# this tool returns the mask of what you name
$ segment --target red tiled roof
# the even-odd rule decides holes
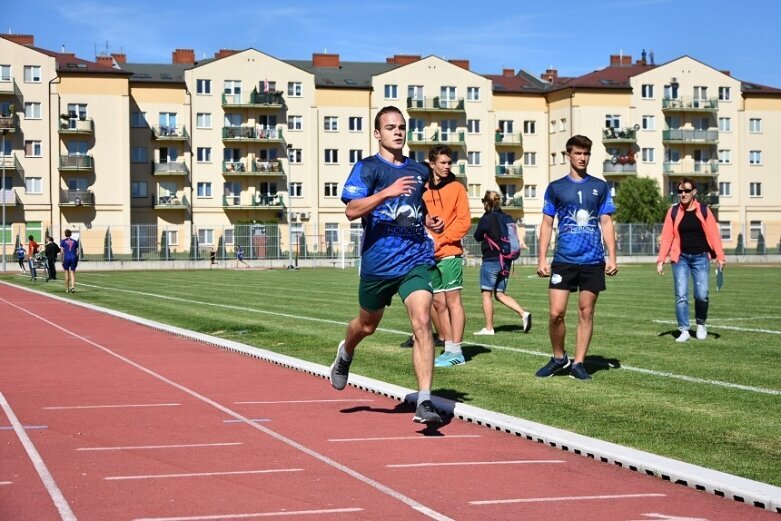
[[[632,64],[634,65],[614,66],[610,66],[578,77],[570,78],[565,78],[561,77],[552,85],[552,89],[569,87],[582,88],[590,88],[627,89],[631,88],[629,78],[648,71],[656,67],[655,65],[641,64]]]
[[[33,49],[44,54],[55,58],[58,72],[63,73],[69,73],[73,72],[78,73],[104,73],[113,74],[130,75],[129,73],[120,69],[117,69],[112,66],[82,59],[77,57],[72,53],[62,53],[36,47],[30,47]]]

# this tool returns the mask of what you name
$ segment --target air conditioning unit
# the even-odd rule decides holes
[[[310,219],[311,213],[309,212],[301,212],[300,215],[300,219],[302,220],[306,220]]]
[[[298,218],[299,214],[294,212],[290,212],[288,215],[288,218],[290,222],[294,222],[298,221]]]

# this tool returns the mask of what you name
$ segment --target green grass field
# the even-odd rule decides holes
[[[471,334],[483,326],[477,268],[466,268],[464,299],[468,320],[464,346],[468,364],[435,372],[434,393],[466,403],[741,476],[781,486],[781,308],[781,268],[776,266],[727,266],[725,289],[718,294],[712,281],[708,340],[677,344],[672,337],[675,325],[670,268],[661,278],[652,264],[622,267],[619,276],[608,280],[608,291],[600,295],[587,367],[595,378],[587,384],[564,377],[536,379],[533,372],[551,356],[547,328],[547,280],[537,279],[533,267],[517,267],[508,292],[534,314],[534,329],[524,336],[516,315],[500,305],[496,313],[497,336],[477,338]],[[312,269],[295,271],[273,270],[78,272],[79,293],[66,297],[104,306],[329,366],[349,320],[357,313],[357,274],[356,270]],[[352,372],[415,389],[410,350],[398,348],[410,329],[401,301],[395,299],[376,334],[363,342],[353,363]],[[577,313],[573,297],[568,316],[568,348],[572,351]],[[54,284],[34,283],[36,289],[65,296],[62,280]],[[34,286],[26,277],[7,274],[1,278],[28,287]]]

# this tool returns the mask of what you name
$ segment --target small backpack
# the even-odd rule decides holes
[[[492,250],[499,252],[500,268],[500,275],[505,277],[509,275],[512,262],[520,256],[521,249],[521,245],[518,234],[518,229],[516,224],[512,217],[503,213],[496,214],[499,227],[499,242],[498,244],[487,235],[484,237]]]

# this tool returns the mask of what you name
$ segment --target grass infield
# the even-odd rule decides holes
[[[708,339],[674,343],[675,321],[671,269],[661,278],[652,264],[623,267],[597,302],[593,339],[586,365],[594,380],[583,383],[564,376],[538,380],[533,373],[551,357],[547,328],[547,281],[534,276],[534,266],[516,267],[508,292],[534,315],[534,329],[524,336],[518,316],[496,302],[496,336],[473,336],[484,324],[478,288],[479,268],[465,268],[463,298],[468,320],[463,347],[467,365],[436,370],[433,393],[444,397],[781,487],[781,303],[781,266],[728,265],[724,289],[717,293],[712,279]],[[357,271],[329,269],[297,270],[227,270],[78,272],[78,293],[66,296],[62,279],[54,283],[33,282],[18,274],[1,275],[2,280],[274,351],[329,366],[349,320],[357,313]],[[351,372],[415,389],[410,350],[398,346],[410,333],[404,305],[396,298],[375,334],[360,344]],[[569,299],[567,351],[573,351],[578,298]],[[332,392],[325,381],[324,392]]]

